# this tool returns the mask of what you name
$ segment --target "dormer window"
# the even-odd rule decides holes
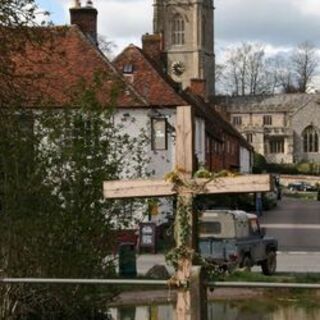
[[[133,69],[134,69],[132,64],[125,64],[123,67],[123,73],[126,74],[131,74],[133,73]]]
[[[185,44],[185,22],[183,18],[180,14],[176,14],[178,15],[175,15],[172,21],[172,29],[171,27],[172,35],[172,44],[175,45],[181,45]]]

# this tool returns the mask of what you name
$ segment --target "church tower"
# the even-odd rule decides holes
[[[163,38],[163,48],[167,61],[167,72],[175,81],[181,83],[182,87],[185,88],[191,85],[192,80],[200,81],[204,80],[206,96],[214,94],[215,65],[214,46],[214,11],[213,0],[154,0],[154,15],[153,26],[155,34],[162,34]]]

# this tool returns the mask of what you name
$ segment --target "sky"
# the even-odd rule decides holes
[[[319,47],[320,43],[320,0],[215,0],[215,42],[217,50],[246,41],[254,41],[265,44],[268,52],[278,52],[295,46],[304,41],[310,41]],[[116,51],[119,51],[130,43],[140,45],[141,35],[147,32],[152,33],[152,6],[153,0],[93,0],[95,6],[98,10],[98,32],[117,45]],[[40,8],[51,12],[51,20],[56,24],[69,24],[69,19],[68,9],[73,1],[69,0],[36,0]],[[84,4],[86,0],[81,0]]]

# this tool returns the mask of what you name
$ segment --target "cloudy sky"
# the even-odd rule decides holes
[[[316,46],[320,46],[320,0],[215,0],[216,10],[215,15],[216,45],[218,50],[227,46],[245,41],[257,41],[261,43],[265,43],[270,51],[284,50],[306,40],[313,42]],[[118,47],[117,52],[130,43],[140,44],[140,36],[147,32],[152,32],[152,0],[93,0],[99,12],[99,33],[107,37],[107,39],[113,41]],[[72,2],[71,0],[37,0],[39,7],[51,12],[51,20],[56,24],[69,24],[68,8]]]

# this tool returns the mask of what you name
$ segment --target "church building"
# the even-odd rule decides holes
[[[166,68],[169,75],[178,83],[180,83],[183,89],[187,88],[190,84],[191,79],[200,79],[204,81],[206,97],[214,94],[215,65],[214,46],[214,11],[213,0],[202,0],[198,1],[182,0],[177,1],[171,0],[155,0],[154,5],[154,33],[163,35],[163,52],[166,57]]]

